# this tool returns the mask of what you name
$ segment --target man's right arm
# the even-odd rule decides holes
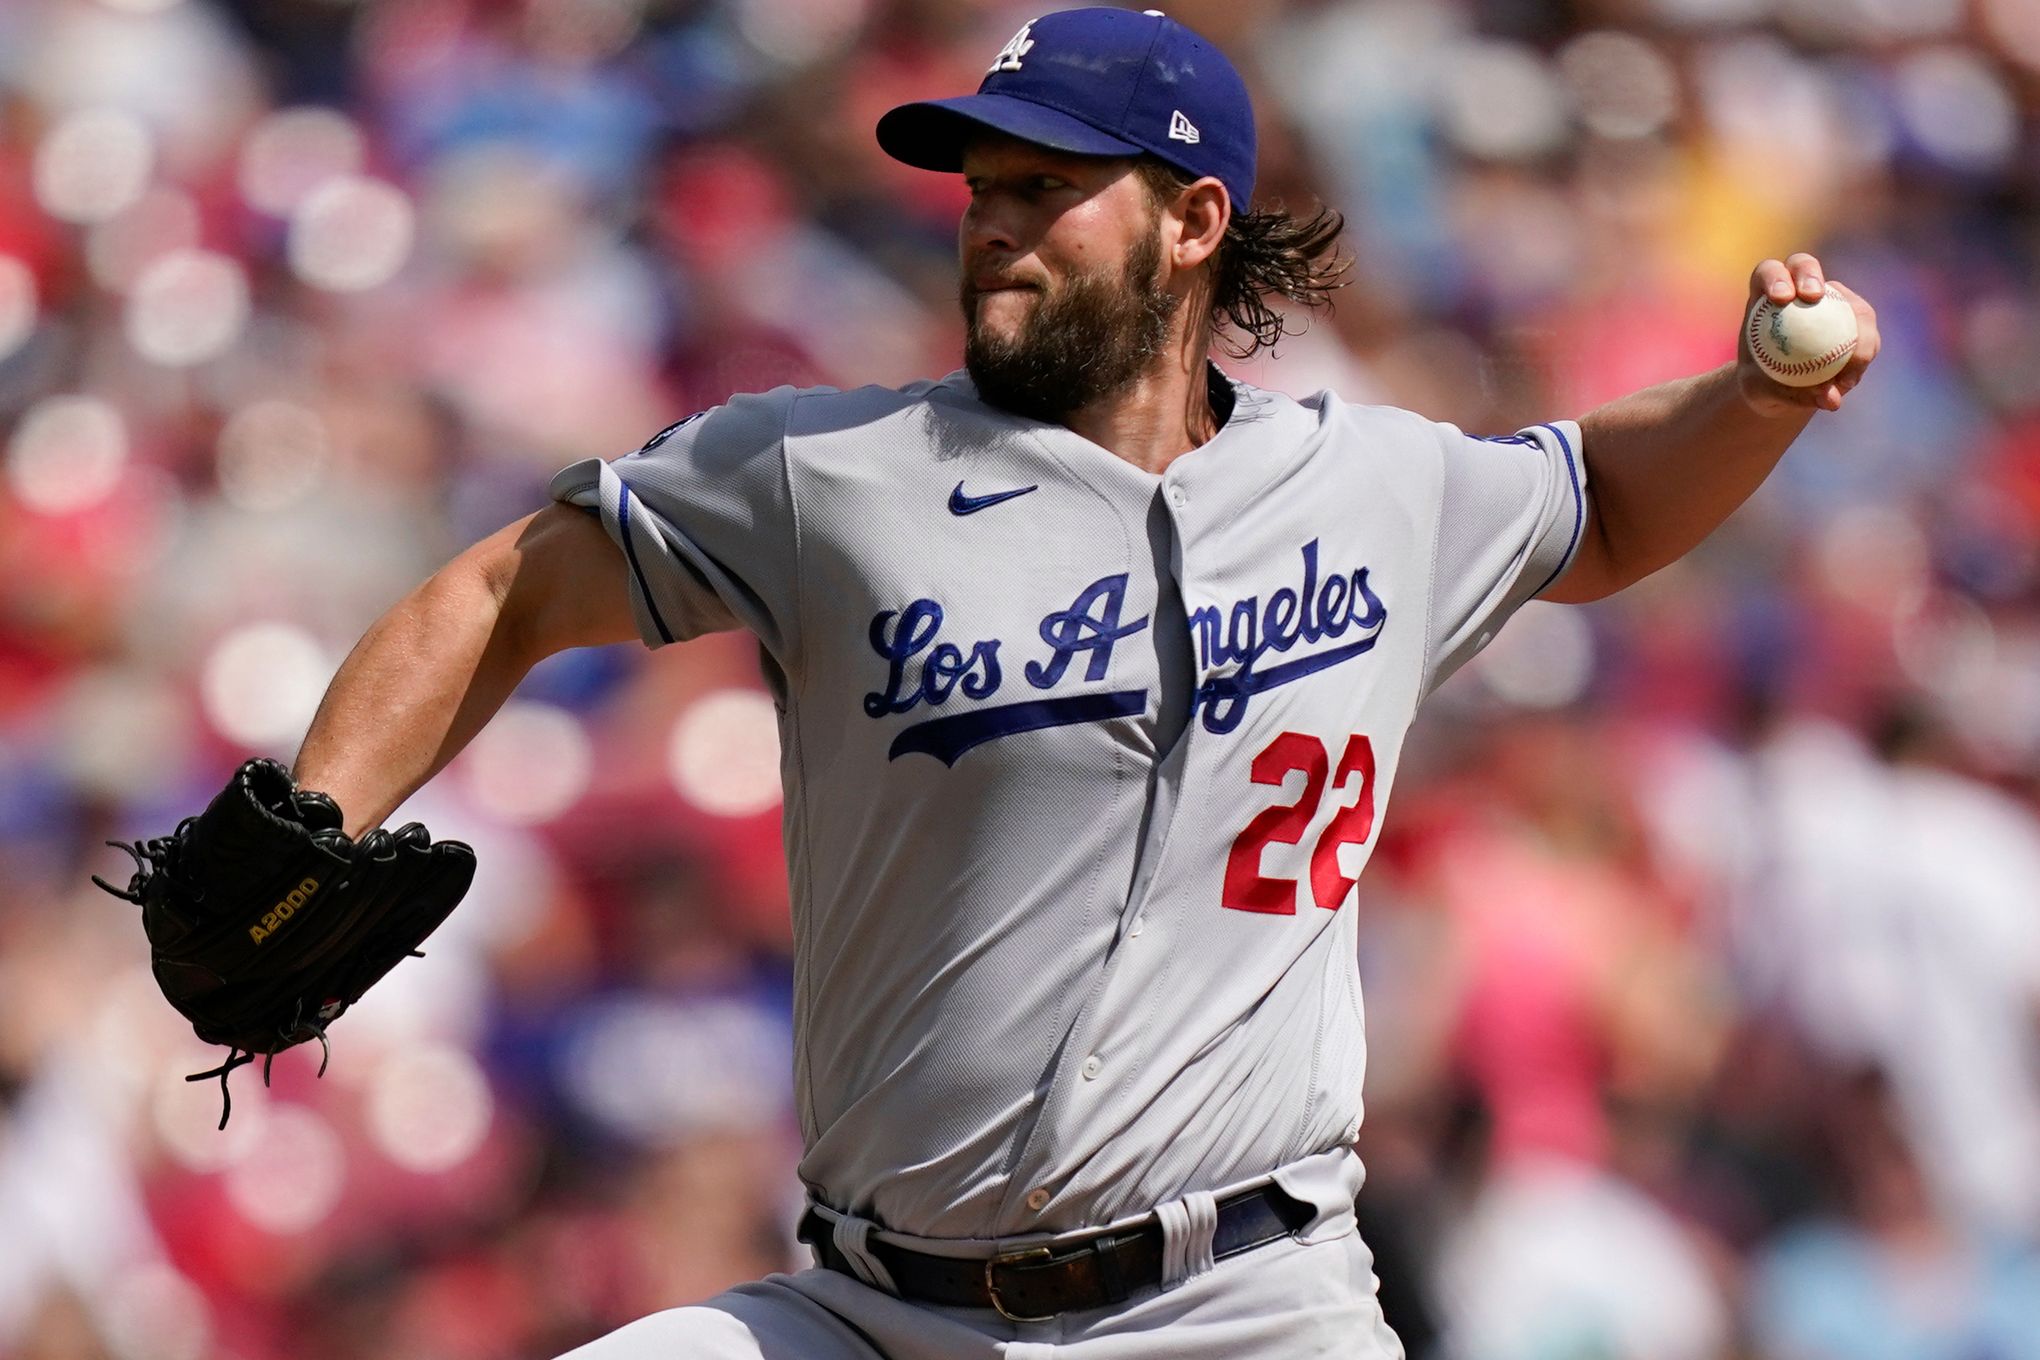
[[[374,827],[454,757],[492,717],[535,663],[563,649],[636,640],[624,557],[595,515],[567,505],[553,505],[499,531],[466,550],[383,615],[357,643],[327,690],[298,756],[293,773],[301,787],[330,794],[343,810],[350,836]]]

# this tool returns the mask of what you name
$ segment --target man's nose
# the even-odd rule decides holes
[[[1002,211],[994,199],[983,198],[973,202],[965,211],[961,225],[962,242],[967,252],[1012,252],[1018,249],[1019,234],[1010,211]]]

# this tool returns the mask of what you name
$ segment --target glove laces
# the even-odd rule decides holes
[[[91,881],[106,892],[136,905],[143,905],[145,888],[152,878],[159,876],[169,885],[186,893],[194,903],[203,899],[203,888],[181,873],[179,851],[188,828],[196,822],[197,817],[186,817],[170,835],[131,843],[108,839],[104,844],[123,851],[135,860],[136,868],[126,889],[120,889],[95,874],[91,876]]]
[[[278,1051],[298,1041],[302,1032],[307,1030],[321,1043],[322,1057],[316,1076],[322,1078],[330,1060],[330,1045],[325,1027],[340,1014],[338,1009],[328,1016],[324,1008],[308,1020],[303,1017],[303,1003],[300,999],[293,1021],[277,1030],[278,1043],[263,1055],[263,1081],[265,1088],[269,1087],[274,1058]],[[186,1075],[185,1080],[191,1082],[219,1078],[222,1097],[222,1115],[217,1128],[222,1131],[227,1125],[231,1112],[230,1073],[240,1067],[252,1063],[258,1055],[255,1050],[232,1046],[226,1061],[214,1068]]]

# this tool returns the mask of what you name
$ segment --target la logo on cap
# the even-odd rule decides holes
[[[987,74],[1018,71],[1022,69],[1022,59],[1035,44],[1029,37],[1031,26],[1031,21],[1022,27],[1002,48],[989,68]]]

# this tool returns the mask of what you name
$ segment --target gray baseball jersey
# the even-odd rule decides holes
[[[901,389],[778,391],[741,398],[668,429],[634,455],[568,467],[552,484],[554,498],[596,510],[626,555],[636,619],[652,646],[740,626],[758,635],[780,707],[785,828],[797,946],[795,1091],[806,1147],[800,1173],[818,1201],[918,1237],[996,1239],[1107,1224],[1190,1192],[1233,1186],[1356,1137],[1365,1051],[1352,902],[1418,701],[1566,566],[1586,519],[1578,427],[1564,422],[1485,441],[1406,412],[1222,384],[1234,407],[1216,437],[1153,476],[1067,429],[988,408],[959,374]]]

